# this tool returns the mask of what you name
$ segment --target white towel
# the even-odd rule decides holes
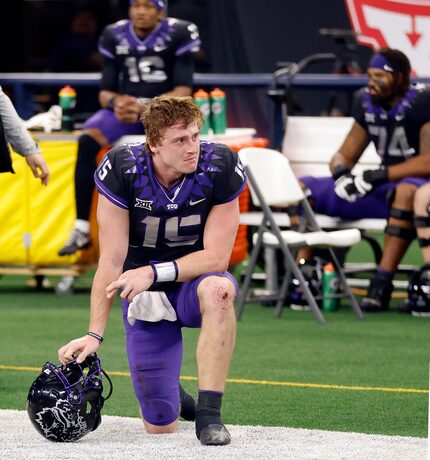
[[[32,117],[24,122],[26,129],[32,129],[43,128],[45,133],[49,133],[53,130],[60,130],[61,128],[62,108],[58,105],[54,105],[46,112],[37,114]]]
[[[172,321],[176,321],[177,319],[176,313],[165,293],[161,291],[144,291],[134,297],[133,301],[129,305],[127,318],[130,325],[134,325],[136,320],[140,320],[152,322],[158,322],[162,320]]]

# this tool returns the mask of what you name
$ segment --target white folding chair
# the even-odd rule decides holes
[[[283,303],[288,290],[289,278],[292,273],[299,282],[304,296],[316,319],[320,323],[324,323],[324,319],[316,300],[295,260],[294,253],[300,247],[326,247],[338,273],[340,283],[343,288],[343,293],[335,296],[344,296],[349,298],[352,308],[359,319],[363,319],[363,313],[348,284],[341,265],[333,250],[334,247],[350,247],[360,241],[361,235],[359,229],[348,229],[329,232],[321,230],[316,220],[315,215],[305,196],[304,192],[290,166],[288,159],[277,151],[269,149],[253,147],[240,149],[239,155],[246,172],[252,201],[254,205],[262,209],[261,223],[254,237],[254,244],[237,303],[237,318],[241,318],[249,292],[252,277],[260,250],[264,246],[274,247],[281,250],[285,258],[287,270],[277,296],[275,315],[279,317],[282,313]],[[285,207],[291,204],[298,204],[302,206],[305,215],[309,222],[312,231],[303,233],[291,230],[281,231],[270,207]]]

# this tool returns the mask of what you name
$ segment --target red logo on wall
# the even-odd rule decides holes
[[[384,47],[388,47],[400,49],[409,57],[412,66],[417,74],[426,76],[430,75],[430,0],[345,0],[348,13],[353,30],[360,34],[357,39],[359,43],[378,49]]]

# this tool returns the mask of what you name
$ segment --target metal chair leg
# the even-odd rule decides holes
[[[259,231],[256,243],[251,253],[251,257],[248,263],[248,267],[239,294],[236,307],[236,314],[237,320],[240,320],[244,309],[249,288],[251,281],[252,276],[256,263],[259,251],[261,246],[263,231]]]

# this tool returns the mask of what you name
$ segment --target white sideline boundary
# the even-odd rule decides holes
[[[10,460],[42,459],[46,460],[79,459],[103,460],[118,459],[152,460],[177,459],[194,460],[229,459],[246,460],[257,459],[332,460],[349,459],[366,460],[425,460],[427,456],[427,442],[425,438],[389,436],[278,427],[247,426],[227,425],[233,439],[231,445],[219,447],[201,445],[195,436],[193,422],[180,422],[178,433],[166,435],[149,435],[144,432],[141,419],[112,416],[104,416],[100,427],[74,444],[55,443],[45,440],[32,426],[25,411],[9,410],[0,410],[0,447],[1,457]]]

